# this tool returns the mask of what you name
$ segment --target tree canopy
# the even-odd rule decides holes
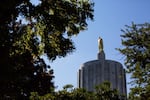
[[[91,92],[90,92],[83,88],[73,88],[73,86],[69,84],[63,87],[65,88],[62,90],[56,91],[58,92],[49,93],[43,96],[39,96],[37,92],[32,92],[30,98],[30,100],[50,100],[48,99],[53,100],[125,100],[125,98],[121,98],[121,96],[116,89],[111,89],[111,85],[110,82],[104,82],[96,86],[95,91]]]
[[[127,68],[127,72],[130,73],[131,73],[132,82],[131,83],[133,86],[133,88],[131,88],[130,96],[130,100],[131,99],[149,100],[150,94],[150,25],[149,23],[139,24],[135,24],[133,22],[131,26],[129,26],[127,25],[125,30],[123,30],[121,31],[125,34],[121,35],[122,39],[122,44],[124,47],[125,48],[118,49],[125,57],[125,64]]]
[[[0,95],[3,100],[8,98],[15,99],[20,99],[25,98],[30,96],[30,92],[37,92],[41,95],[50,92],[50,88],[54,86],[52,81],[53,77],[53,71],[45,62],[41,56],[46,55],[48,59],[53,61],[58,57],[65,57],[69,53],[73,52],[75,47],[71,38],[73,35],[77,35],[81,30],[86,30],[88,25],[87,23],[88,19],[93,21],[93,8],[94,4],[89,0],[36,0],[39,2],[37,5],[33,4],[30,0],[4,0],[0,2],[0,57],[1,55],[0,62]]]

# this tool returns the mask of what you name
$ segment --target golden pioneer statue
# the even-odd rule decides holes
[[[103,39],[100,37],[99,36],[98,41],[99,52],[102,52],[103,50]]]

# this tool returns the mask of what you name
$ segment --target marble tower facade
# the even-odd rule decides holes
[[[100,50],[98,54],[97,55],[97,60],[94,60],[86,62],[81,65],[79,70],[78,71],[78,87],[80,88],[84,88],[88,90],[89,91],[94,91],[96,85],[98,85],[103,82],[105,81],[109,81],[110,82],[112,87],[110,88],[115,89],[116,89],[120,92],[119,93],[126,95],[127,94],[126,87],[126,77],[125,70],[122,65],[122,64],[118,62],[113,60],[109,60],[105,59],[105,54],[102,47],[101,49],[100,47]]]

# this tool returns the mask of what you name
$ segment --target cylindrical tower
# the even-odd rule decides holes
[[[104,82],[105,81],[109,81],[111,83],[111,87],[112,89],[116,89],[118,90],[120,94],[122,94],[126,95],[126,78],[125,71],[121,63],[120,63],[116,61],[110,60],[106,60],[105,58],[105,54],[103,48],[103,43],[101,38],[100,37],[98,42],[99,44],[99,53],[97,55],[97,60],[94,60],[83,63],[80,68],[78,72],[78,87],[80,88],[84,88],[88,90],[89,91],[94,91],[96,85],[98,85]]]
[[[105,56],[104,52],[100,52],[102,53],[98,53],[98,60],[89,61],[81,65],[81,66],[78,72],[78,87],[80,88],[84,88],[88,90],[89,91],[94,91],[94,87],[105,81],[109,81],[111,83],[112,89],[118,89],[119,93],[124,94],[126,94],[126,78],[125,71],[123,67],[119,62],[111,60],[105,60]]]

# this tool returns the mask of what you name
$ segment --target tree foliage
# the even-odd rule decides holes
[[[73,86],[69,84],[70,85],[63,86],[66,87],[62,90],[52,93],[47,94],[43,96],[39,96],[37,92],[32,92],[31,97],[30,95],[30,100],[124,100],[126,99],[121,99],[119,93],[118,94],[117,90],[113,89],[111,89],[110,84],[109,82],[105,82],[101,84],[97,86],[96,87],[96,91],[94,92],[90,92],[85,90],[87,89],[79,88],[73,88]]]
[[[46,55],[48,59],[53,61],[58,57],[65,57],[69,53],[73,52],[75,48],[71,39],[71,36],[76,35],[81,31],[87,29],[87,19],[93,20],[93,2],[86,0],[37,0],[38,4],[37,5],[33,4],[30,0],[4,0],[0,2],[0,60],[0,99],[9,99],[7,98],[16,99],[21,99],[29,97],[30,92],[36,92],[40,95],[43,95],[52,91],[49,89],[54,87],[52,80],[54,76],[53,75],[53,71],[49,66],[45,64],[45,62],[41,56]]]
[[[118,94],[118,90],[114,89],[111,89],[111,85],[110,82],[106,81],[105,82],[101,83],[103,84],[97,85],[95,89],[96,89],[96,92],[97,100],[120,100],[121,99],[119,93]]]
[[[127,72],[130,73],[131,73],[131,77],[133,81],[130,83],[132,83],[134,87],[130,89],[132,90],[131,91],[130,95],[132,99],[136,99],[138,98],[144,100],[144,99],[146,100],[150,99],[150,79],[150,24],[146,23],[142,24],[134,24],[133,22],[131,26],[126,26],[126,29],[121,31],[125,34],[121,35],[122,39],[122,45],[125,47],[121,49],[117,49],[124,55],[125,55],[125,64],[127,67]]]

